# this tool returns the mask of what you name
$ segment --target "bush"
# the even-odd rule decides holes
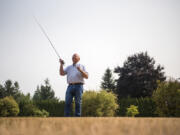
[[[50,116],[49,115],[49,111],[48,113],[47,111],[43,109],[41,110],[42,114],[41,116],[46,117]]]
[[[34,102],[37,107],[41,109],[43,109],[49,112],[49,116],[54,117],[63,117],[64,115],[64,106],[65,102],[64,101],[50,100],[41,100]]]
[[[154,101],[153,102],[152,98],[147,97],[145,98],[136,98],[136,104],[134,104],[138,106],[139,114],[135,116],[140,117],[157,117],[158,115],[156,113],[156,105]]]
[[[118,107],[116,114],[119,116],[126,116],[126,111],[128,110],[126,110],[129,106],[133,104],[133,105],[138,106],[138,108],[139,114],[135,116],[140,117],[154,117],[158,115],[155,112],[156,108],[156,104],[155,103],[152,99],[152,98],[147,97],[145,98],[132,98],[128,97],[130,98],[123,98],[119,100],[118,99],[118,103],[120,107],[119,109]]]
[[[0,116],[5,116],[3,117],[10,116],[17,116],[19,112],[19,108],[17,103],[16,102],[13,98],[14,97],[9,96],[11,97],[6,97],[2,99],[0,99]]]
[[[19,116],[35,116],[38,117],[36,116],[43,117],[48,117],[49,115],[49,113],[47,111],[43,110],[42,111],[33,104],[31,103],[27,103],[29,104],[26,104],[22,107],[24,108],[20,108],[23,109],[21,111],[21,115]]]
[[[19,116],[33,116],[33,110],[35,107],[32,102],[30,98],[30,95],[25,96],[23,93],[17,100],[17,101],[19,105],[20,111]]]
[[[139,106],[132,105],[131,104],[129,108],[127,108],[126,116],[130,116],[133,117],[138,114],[139,114],[138,107]]]
[[[82,116],[113,116],[115,115],[115,111],[118,107],[118,104],[116,102],[116,96],[113,94],[109,92],[109,93],[103,90],[99,92],[91,91],[87,91],[83,94],[82,101]]]
[[[37,107],[35,105],[31,99],[30,100],[30,96],[29,94],[25,96],[25,95],[22,94],[20,98],[18,98],[17,102],[18,102],[20,110],[19,116],[36,116],[45,117],[49,116],[49,113],[47,111],[43,110],[42,111]]]
[[[161,116],[166,116],[171,117],[169,116],[179,117],[180,115],[180,82],[179,82],[176,80],[170,79],[169,81],[163,82],[158,82],[158,87],[155,92],[154,90],[153,97],[153,98],[157,105],[157,110],[156,110],[160,117]]]
[[[49,113],[45,110],[43,109],[42,111],[36,108],[33,110],[33,116],[40,117],[48,117],[49,115]]]

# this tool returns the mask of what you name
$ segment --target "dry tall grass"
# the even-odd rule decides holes
[[[83,117],[85,118],[0,118],[0,135],[119,135],[173,135],[180,135],[180,118],[120,118],[116,117],[112,118],[107,117],[105,118],[96,118],[92,117],[88,118]]]

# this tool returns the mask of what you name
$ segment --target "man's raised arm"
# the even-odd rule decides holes
[[[60,71],[59,71],[61,76],[64,76],[65,74],[63,66],[64,65],[64,61],[61,59],[59,59],[60,65]]]

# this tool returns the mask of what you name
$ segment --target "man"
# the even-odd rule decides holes
[[[88,73],[83,65],[79,64],[80,58],[80,56],[79,55],[75,53],[72,57],[73,64],[65,68],[65,69],[63,68],[64,62],[61,58],[60,61],[60,75],[65,76],[63,75],[67,75],[67,83],[69,84],[67,90],[66,89],[65,104],[65,116],[69,117],[72,110],[72,101],[74,96],[75,98],[75,116],[80,117],[81,115],[81,103],[83,90],[84,78],[88,79]]]

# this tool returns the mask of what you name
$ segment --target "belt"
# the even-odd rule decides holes
[[[83,83],[69,83],[69,85],[83,85]]]

